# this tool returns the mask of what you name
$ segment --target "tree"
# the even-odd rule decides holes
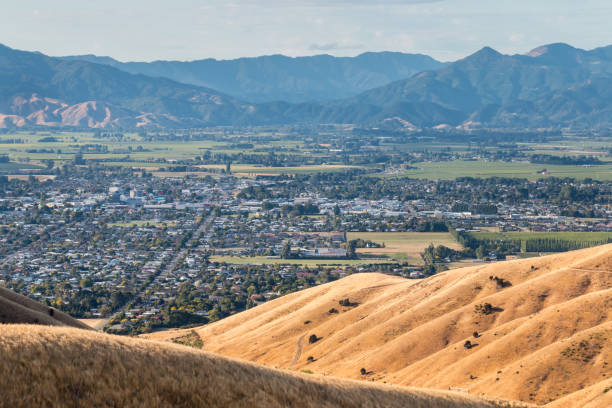
[[[291,242],[289,241],[287,241],[284,245],[283,247],[280,255],[281,259],[290,259],[291,257]]]
[[[81,288],[89,288],[92,286],[92,282],[91,278],[87,277],[80,280],[80,284]]]
[[[483,259],[485,256],[485,249],[481,244],[476,250],[475,254],[478,259]]]
[[[352,259],[356,257],[356,250],[357,242],[356,240],[352,240],[347,243],[347,257]]]
[[[73,164],[78,165],[83,165],[85,164],[85,160],[83,158],[83,154],[80,152],[79,152],[74,156],[73,160]]]

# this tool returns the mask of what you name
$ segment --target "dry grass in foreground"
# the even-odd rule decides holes
[[[491,402],[460,394],[371,384],[320,376],[283,372],[173,344],[107,335],[90,331],[69,328],[20,325],[1,325],[0,330],[0,386],[1,391],[0,406],[13,407],[51,406],[56,407],[182,407],[343,407],[480,408],[525,406],[508,402]]]
[[[32,300],[24,296],[15,293],[5,288],[0,287],[0,324],[14,323],[68,326],[80,328],[88,328],[88,326],[82,323],[66,314]]]

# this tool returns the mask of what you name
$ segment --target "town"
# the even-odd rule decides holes
[[[609,201],[612,191],[612,182],[587,180],[463,178],[452,181],[372,176],[359,169],[320,173],[245,177],[232,175],[231,168],[204,176],[175,174],[153,175],[145,169],[68,163],[47,177],[0,177],[0,217],[1,241],[0,284],[80,318],[98,320],[107,331],[126,334],[147,332],[166,327],[180,327],[214,321],[279,296],[355,273],[377,271],[417,279],[451,267],[546,251],[512,234],[546,233],[546,245],[551,246],[551,239],[566,250],[612,240]],[[585,238],[563,238],[565,234],[592,234]]]

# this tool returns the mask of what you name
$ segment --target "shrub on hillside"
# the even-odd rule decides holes
[[[312,334],[309,338],[309,344],[312,344],[316,342],[321,339],[315,334]]]

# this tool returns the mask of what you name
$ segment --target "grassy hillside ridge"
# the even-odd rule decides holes
[[[612,406],[612,378],[590,387],[589,387],[549,404],[549,408],[559,408],[574,407],[589,408],[608,407]]]
[[[15,293],[5,288],[0,287],[0,324],[13,323],[25,323],[60,326],[64,325],[84,329],[89,327],[66,314],[55,309],[41,304],[26,297]]]
[[[486,401],[460,393],[431,391],[365,383],[312,375],[283,372],[177,345],[109,335],[76,329],[21,325],[1,326],[0,347],[0,386],[3,391],[1,406],[21,407],[34,406],[81,406],[164,407],[168,406],[245,407],[363,407],[464,408],[515,407],[525,406],[519,403]]]
[[[461,388],[475,395],[485,395],[540,404],[550,403],[589,387],[603,393],[603,382],[612,377],[612,314],[612,244],[551,256],[475,266],[445,272],[424,280],[417,281],[377,274],[358,274],[324,285],[289,295],[196,330],[202,340],[204,349],[265,364],[350,378],[383,381],[397,384],[440,389]],[[181,331],[153,333],[150,338],[172,339]],[[346,297],[354,304],[347,307],[338,303]],[[308,340],[314,333],[318,340],[311,344]]]

